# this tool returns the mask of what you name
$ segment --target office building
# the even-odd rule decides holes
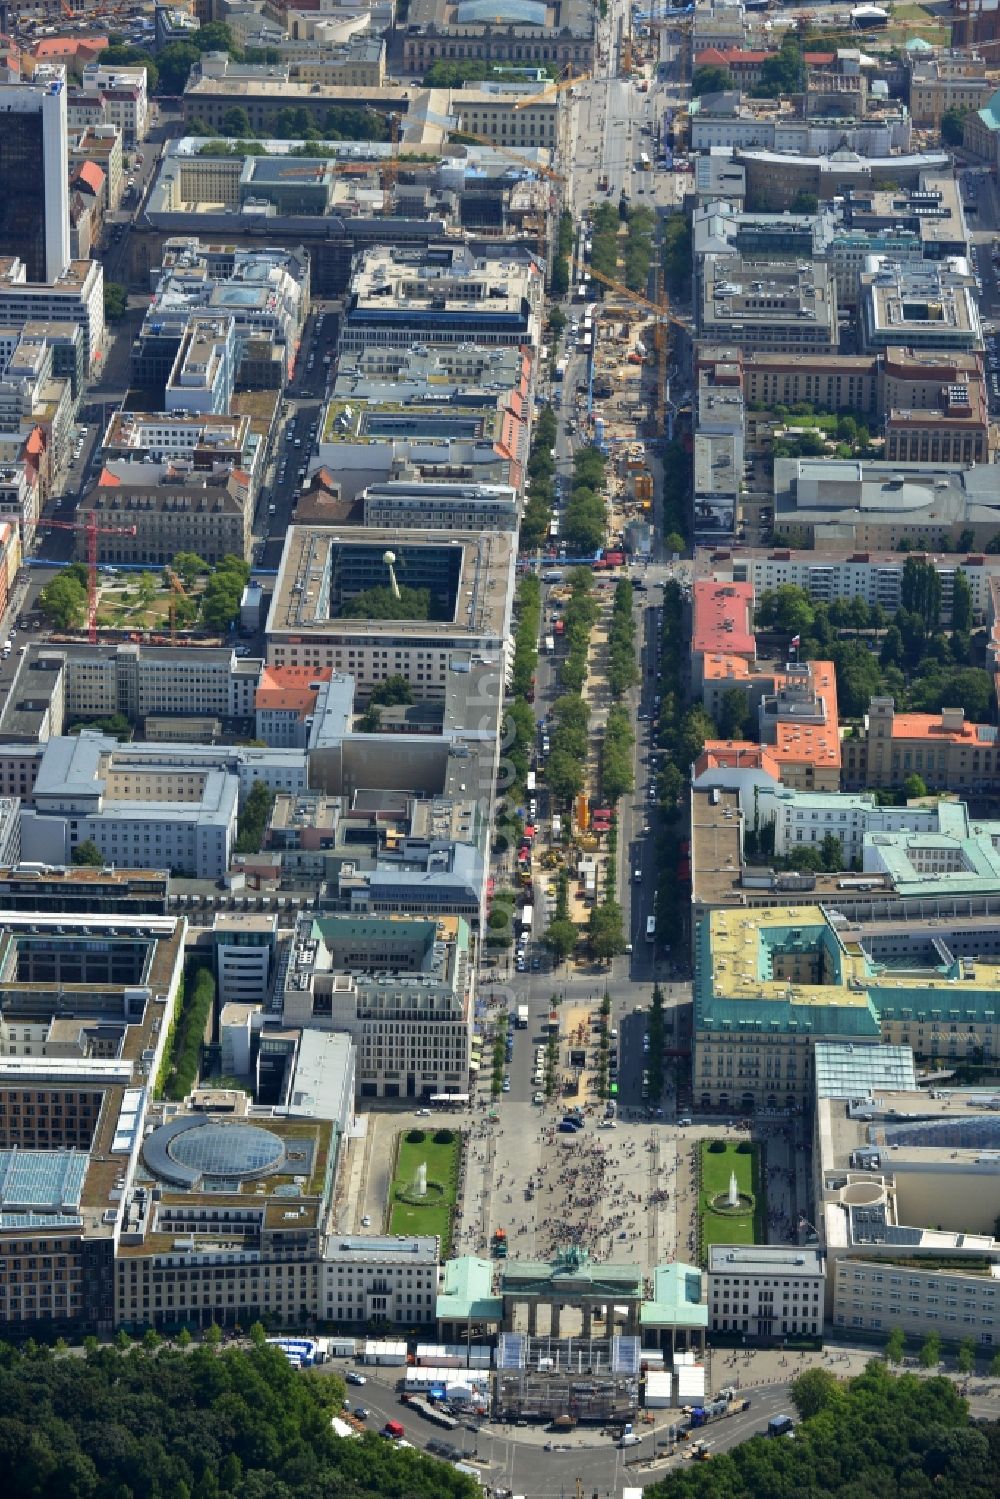
[[[212,927],[212,936],[219,1008],[229,1003],[265,1005],[268,1001],[277,955],[277,929],[278,917],[276,913],[220,912],[215,915]]]
[[[0,138],[0,257],[15,257],[22,262],[28,282],[56,282],[70,264],[70,234],[67,167],[68,141],[65,74],[63,68],[38,67],[32,81],[0,83],[0,114],[4,118]]]
[[[287,966],[283,969],[282,1020],[289,1027],[313,1027],[347,1033],[358,1051],[357,1084],[359,1097],[419,1098],[468,1092],[475,986],[468,924],[462,919],[316,917],[311,914],[300,916]]]
[[[103,356],[104,334],[103,267],[97,260],[72,260],[53,281],[34,281],[28,274],[25,263],[18,255],[0,259],[0,327],[22,327],[26,324],[51,322],[78,324],[82,330],[85,367],[92,374]]]
[[[171,917],[8,913],[0,923],[3,956],[0,998],[0,1319],[9,1337],[111,1334],[116,1324],[115,1253],[125,1219],[125,1199],[135,1171],[151,1090],[163,1064],[183,974],[185,923]]]
[[[964,708],[942,708],[938,714],[896,712],[892,697],[873,697],[859,732],[844,740],[844,783],[849,788],[884,788],[900,786],[912,773],[920,776],[940,790],[978,792],[991,788],[1000,769],[1000,745],[994,726],[966,722]]]
[[[363,522],[366,527],[460,531],[514,531],[518,523],[518,505],[516,492],[511,486],[452,482],[422,482],[415,480],[393,480],[367,486],[363,491]]]
[[[359,693],[365,696],[373,685],[393,675],[405,675],[417,694],[431,700],[443,698],[451,669],[467,670],[472,656],[506,662],[516,554],[510,533],[485,533],[475,537],[467,533],[358,529],[337,534],[324,527],[293,526],[288,531],[267,621],[268,663],[279,666],[328,666],[355,679]],[[351,617],[352,599],[370,589],[391,588],[390,565],[399,583],[428,593],[427,618],[419,621]]]
[[[22,855],[29,861],[68,865],[78,844],[92,840],[109,865],[185,871],[198,878],[218,879],[226,873],[235,839],[239,784],[236,777],[219,768],[188,768],[150,756],[134,761],[121,745],[86,732],[74,738],[52,738],[47,742],[32,793],[32,806],[21,808]]]
[[[901,344],[916,350],[952,350],[968,353],[982,348],[982,331],[974,279],[963,258],[943,263],[926,262],[898,264],[878,255],[872,256],[861,275],[860,322],[864,347],[873,350]]]
[[[823,1334],[826,1296],[826,1263],[823,1251],[807,1246],[712,1244],[708,1250],[708,1291],[711,1331],[769,1341],[793,1337],[815,1337]]]
[[[487,346],[540,346],[543,277],[532,259],[518,259],[508,251],[475,254],[469,245],[447,246],[432,255],[389,247],[374,248],[357,257],[341,326],[341,349],[347,353],[359,351],[369,344],[406,348],[414,345],[471,343]]]
[[[839,341],[836,285],[829,268],[820,261],[747,261],[741,256],[708,254],[704,257],[700,296],[697,300],[698,335],[718,343],[740,345],[745,349],[787,353],[836,353]]]
[[[440,1247],[436,1236],[421,1237],[334,1234],[329,1237],[323,1252],[320,1283],[320,1317],[331,1322],[367,1325],[387,1321],[402,1326],[417,1326],[435,1323]]]
[[[774,463],[774,532],[790,547],[852,547],[871,552],[897,552],[901,546],[926,552],[961,550],[968,546],[985,550],[1000,531],[1000,500],[989,463],[962,468],[952,464],[870,462],[861,460],[775,458]]]
[[[195,471],[191,459],[171,459],[164,462],[110,461],[100,469],[95,483],[82,495],[77,512],[82,520],[93,514],[98,527],[116,528],[97,532],[98,561],[103,564],[130,563],[156,567],[169,564],[179,551],[193,552],[214,565],[227,556],[249,557],[255,490],[250,475],[226,462],[216,464],[211,471]],[[77,534],[79,557],[87,558],[87,537],[82,531]]]
[[[851,1089],[818,1087],[815,1108],[817,1226],[828,1262],[827,1318],[835,1334],[884,1338],[895,1327],[914,1340],[935,1335],[948,1345],[970,1340],[988,1357],[1000,1346],[1000,1245],[995,1232],[995,1147],[998,1136],[994,1099],[955,1086],[942,1093],[891,1076],[882,1055],[891,1048],[855,1048],[854,1073],[859,1053],[871,1054],[866,1070]]]

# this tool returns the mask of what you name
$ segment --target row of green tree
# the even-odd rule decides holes
[[[549,531],[555,499],[555,464],[551,454],[556,442],[557,424],[552,406],[546,405],[539,412],[534,424],[527,468],[526,496],[520,531],[520,549],[525,552],[535,551],[544,543]]]
[[[551,277],[550,290],[553,299],[564,298],[569,292],[572,280],[570,263],[573,247],[575,231],[571,213],[567,210],[562,210],[558,222],[556,248]],[[554,314],[550,313],[550,322]]]
[[[601,784],[603,796],[606,803],[613,806],[635,786],[632,759],[635,737],[627,709],[620,704],[609,708],[601,749]]]
[[[562,520],[562,534],[567,546],[572,548],[580,555],[596,554],[605,542],[607,527],[605,492],[606,474],[606,458],[595,447],[589,446],[578,450],[575,455],[571,489]]]
[[[215,999],[215,980],[209,967],[199,964],[187,973],[169,1036],[157,1092],[174,1101],[181,1101],[189,1095],[198,1077],[201,1065],[202,1047]]]
[[[644,295],[647,291],[650,270],[653,262],[656,216],[652,210],[642,206],[628,209],[627,230],[624,252],[624,282],[630,289]]]
[[[675,439],[664,446],[662,468],[662,524],[665,550],[669,553],[684,553],[690,532],[692,456],[682,441]]]
[[[614,697],[618,700],[639,681],[639,674],[636,657],[636,629],[633,611],[633,593],[632,582],[626,577],[622,577],[616,585],[607,639],[607,675],[608,683]]]
[[[321,119],[304,106],[285,106],[271,113],[257,130],[252,127],[247,109],[237,104],[224,112],[217,126],[213,126],[194,116],[184,128],[190,136],[209,137],[208,144],[198,152],[203,155],[251,155],[268,154],[257,136],[262,135],[275,140],[301,140],[308,143],[308,156],[324,155],[323,143],[342,141],[386,142],[390,137],[390,128],[384,113],[369,107],[333,106],[326,110]],[[239,144],[233,149],[222,137],[233,137]]]
[[[44,1348],[0,1348],[0,1390],[4,1487],[8,1499],[132,1499],[375,1499],[473,1499],[480,1486],[451,1466],[370,1434],[355,1440],[336,1437],[331,1424],[345,1397],[340,1377],[294,1370],[280,1351],[266,1344],[264,1329],[254,1326],[251,1348],[217,1351],[219,1333],[194,1350],[161,1346],[154,1333],[141,1346],[89,1347],[85,1358],[56,1355]]]
[[[589,569],[580,567],[573,570],[568,578],[570,593],[563,610],[564,630],[563,641],[566,651],[559,668],[560,685],[565,692],[581,693],[588,674],[588,660],[591,635],[599,614],[599,607],[593,593],[593,579]]]
[[[621,222],[618,210],[612,204],[603,203],[591,209],[590,264],[594,271],[613,280],[618,278],[619,227]]]

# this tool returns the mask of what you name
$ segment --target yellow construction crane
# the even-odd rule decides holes
[[[660,290],[660,301],[656,302],[632,290],[623,283],[600,272],[571,256],[570,265],[579,272],[585,272],[621,297],[643,308],[654,321],[654,348],[657,359],[656,399],[658,415],[666,416],[666,377],[668,346],[667,328],[671,325],[686,329],[686,324],[670,310],[665,290]],[[662,268],[658,266],[656,273],[657,285],[662,289]]]
[[[515,149],[497,144],[488,137],[463,129],[455,131],[465,139],[490,148],[502,156],[516,162],[526,170],[534,172],[548,180],[564,183],[565,177],[554,169],[535,161],[529,161]]]
[[[519,110],[529,106],[544,102],[560,94],[565,90],[585,81],[592,76],[590,72],[585,71],[577,75],[572,75],[571,65],[567,65],[571,76],[563,78],[559,78],[539,93],[517,100],[514,105],[514,110]]]

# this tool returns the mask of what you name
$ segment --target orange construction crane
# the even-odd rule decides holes
[[[44,518],[39,518],[38,526],[44,528],[54,528],[85,533],[87,538],[88,590],[88,637],[91,644],[97,644],[97,535],[121,535],[136,536],[137,526],[114,526],[98,525],[92,516],[83,522],[73,522]]]

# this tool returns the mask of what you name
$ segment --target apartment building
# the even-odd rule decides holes
[[[439,1273],[439,1244],[436,1236],[369,1236],[330,1235],[323,1252],[319,1296],[321,1318],[331,1322],[366,1325],[387,1321],[403,1326],[428,1325],[436,1321],[436,1302]]]
[[[90,63],[83,70],[83,89],[85,93],[98,94],[102,97],[105,120],[119,128],[126,144],[133,147],[140,146],[146,139],[149,115],[149,105],[147,93],[147,74],[145,68]]]
[[[790,1336],[821,1336],[824,1329],[826,1290],[826,1259],[821,1249],[803,1246],[712,1244],[708,1252],[708,1295],[711,1329],[715,1332],[744,1335],[753,1340],[778,1341]]]
[[[870,606],[879,605],[892,615],[901,606],[903,571],[908,554],[903,553],[855,551],[825,546],[814,551],[795,551],[782,547],[760,550],[744,549],[714,569],[720,581],[728,574],[735,581],[752,583],[755,597],[789,583],[805,590],[815,601],[826,603],[860,597]],[[991,581],[1000,574],[1000,562],[982,553],[964,556],[952,554],[923,556],[933,566],[941,583],[941,620],[947,625],[951,618],[955,575],[960,569],[971,590],[975,620],[985,620],[990,610]]]
[[[88,162],[94,162],[103,173],[102,194],[102,205],[106,215],[112,213],[119,208],[126,180],[123,162],[122,136],[117,127],[109,124],[89,126],[71,136],[69,144],[69,160],[71,168],[81,167]]]

